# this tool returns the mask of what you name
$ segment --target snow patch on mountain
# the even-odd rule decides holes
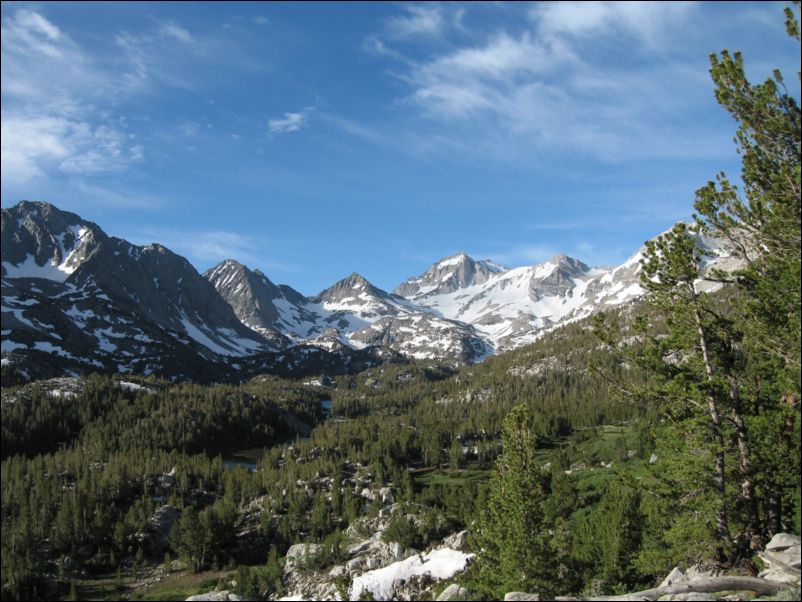
[[[407,581],[412,577],[428,574],[434,579],[439,580],[448,579],[460,572],[464,571],[469,561],[473,558],[475,554],[469,554],[448,548],[438,548],[424,555],[414,555],[381,568],[366,572],[354,578],[349,593],[349,599],[356,600],[365,592],[370,592],[374,600],[391,600],[393,593],[393,583],[400,579]]]

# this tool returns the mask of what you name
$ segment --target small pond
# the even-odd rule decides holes
[[[223,466],[228,469],[234,469],[240,466],[250,471],[255,471],[258,462],[262,457],[267,447],[257,447],[254,448],[230,451],[222,453]]]
[[[255,471],[258,462],[260,461],[268,447],[256,447],[252,448],[222,452],[223,466],[228,469],[234,469],[241,466],[250,471]],[[334,402],[330,399],[320,401],[320,409],[326,412],[331,412]],[[294,438],[290,438],[287,442],[291,442]]]

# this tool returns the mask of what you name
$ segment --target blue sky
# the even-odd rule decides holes
[[[2,3],[2,206],[24,199],[46,200],[98,223],[106,232],[140,244],[156,241],[189,258],[201,272],[229,256],[264,272],[273,280],[312,295],[355,270],[386,290],[458,250],[513,266],[539,262],[561,251],[595,265],[620,263],[644,241],[690,215],[694,191],[722,170],[735,177],[740,168],[732,140],[735,124],[714,99],[707,56],[722,49],[743,50],[750,78],[762,80],[777,66],[798,98],[799,44],[785,36],[781,2],[432,3]]]

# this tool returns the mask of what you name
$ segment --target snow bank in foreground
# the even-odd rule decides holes
[[[349,598],[353,600],[358,599],[364,591],[371,591],[375,600],[389,600],[392,596],[392,583],[398,579],[408,579],[413,576],[429,573],[434,578],[440,580],[447,579],[464,570],[467,563],[474,555],[464,553],[447,548],[439,548],[422,557],[416,555],[401,561],[396,562],[382,568],[367,572],[354,578],[350,592]]]

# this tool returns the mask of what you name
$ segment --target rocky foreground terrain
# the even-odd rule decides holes
[[[376,517],[360,519],[348,529],[348,561],[320,570],[308,568],[323,548],[315,544],[296,544],[287,553],[283,579],[289,594],[279,600],[355,600],[367,595],[376,600],[472,600],[478,598],[474,592],[460,584],[460,577],[475,555],[469,551],[466,531],[455,533],[433,543],[424,550],[405,548],[396,542],[385,542],[383,537],[390,517],[399,507],[391,501],[392,493],[387,489],[383,493],[388,503]],[[567,596],[557,597],[556,600],[687,600],[704,601],[727,600],[797,600],[800,584],[800,537],[785,533],[777,533],[759,555],[766,567],[757,577],[731,575],[697,566],[674,568],[656,588],[617,596],[579,598]],[[187,600],[241,600],[246,599],[227,590],[217,590],[191,597]],[[503,599],[512,601],[539,600],[538,594],[530,592],[508,592]]]

